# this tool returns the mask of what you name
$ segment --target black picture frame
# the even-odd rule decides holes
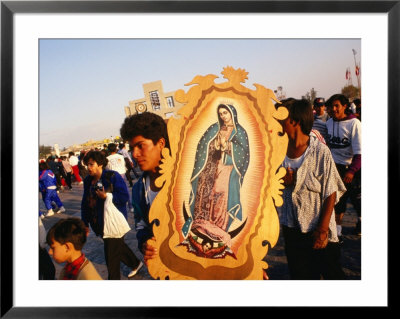
[[[179,317],[184,315],[186,310],[182,308],[172,307],[136,308],[126,307],[121,308],[109,307],[40,307],[30,308],[14,307],[13,300],[13,246],[12,242],[13,232],[13,204],[10,198],[14,198],[13,189],[13,68],[13,18],[15,13],[112,13],[129,12],[144,13],[149,12],[176,13],[204,12],[209,13],[238,12],[255,13],[259,12],[274,13],[388,13],[388,113],[388,163],[390,174],[388,174],[388,197],[389,211],[395,197],[396,187],[394,183],[399,179],[399,130],[398,122],[399,118],[400,66],[399,62],[400,50],[400,0],[394,1],[1,1],[1,182],[0,186],[1,194],[1,280],[1,317],[10,318],[72,318],[121,318],[144,317]],[[225,315],[227,309],[213,309],[213,315]],[[390,254],[389,256],[388,265],[390,265]],[[388,303],[390,309],[390,297]]]

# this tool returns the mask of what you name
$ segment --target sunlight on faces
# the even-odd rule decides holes
[[[98,165],[97,162],[92,159],[89,159],[87,165],[88,172],[90,176],[101,176],[103,168],[103,166],[102,165]]]
[[[295,135],[295,128],[298,123],[297,123],[289,118],[288,116],[287,118],[279,122],[282,124],[282,128],[283,132],[287,134],[289,139],[294,139]]]
[[[102,304],[109,306],[125,306],[129,305],[150,306],[193,305],[258,305],[276,306],[281,305],[373,305],[385,298],[386,294],[368,294],[371,283],[376,293],[384,282],[382,275],[376,276],[376,266],[384,270],[382,255],[386,256],[387,251],[382,246],[385,241],[377,241],[375,236],[363,236],[363,248],[374,246],[373,253],[363,251],[363,277],[361,281],[307,283],[306,287],[301,283],[290,281],[269,281],[266,288],[265,282],[248,281],[224,281],[223,286],[225,293],[218,298],[194,298],[180,293],[183,291],[194,290],[204,294],[210,291],[210,285],[216,289],[221,289],[220,283],[213,283],[209,281],[176,281],[172,282],[154,281],[136,281],[135,285],[145,292],[133,300],[129,295],[131,287],[115,281],[101,282],[81,282],[68,285],[60,281],[38,281],[35,267],[27,268],[25,261],[28,252],[33,260],[37,260],[35,247],[36,241],[32,241],[32,249],[26,252],[26,233],[35,238],[36,234],[32,225],[37,216],[26,216],[16,200],[15,215],[15,273],[29,274],[25,276],[15,275],[15,306],[98,306]],[[15,18],[16,66],[16,125],[22,121],[21,127],[29,127],[40,121],[27,121],[38,115],[37,108],[25,108],[29,101],[37,100],[37,79],[37,57],[33,53],[37,52],[37,38],[32,41],[20,33],[24,32],[29,35],[38,33],[38,37],[57,37],[61,33],[69,37],[77,37],[88,31],[87,37],[114,37],[137,38],[143,36],[148,38],[160,36],[159,23],[165,22],[162,36],[173,38],[177,34],[184,38],[189,38],[196,32],[191,28],[182,28],[183,22],[179,18],[190,20],[188,25],[201,27],[198,36],[215,37],[215,24],[207,24],[195,23],[197,17],[190,15],[173,18],[157,14],[157,23],[149,23],[147,28],[132,28],[132,22],[139,24],[150,17],[139,15],[134,18],[109,15],[115,20],[105,24],[103,16],[79,14],[71,15],[54,15],[16,14]],[[278,32],[272,27],[282,19],[282,14],[265,17],[261,14],[245,16],[242,24],[225,22],[233,27],[218,30],[220,37],[238,36],[267,38],[272,37],[313,37],[317,38],[332,37],[361,37],[363,42],[363,96],[366,108],[363,134],[369,142],[377,139],[376,130],[369,130],[369,123],[382,126],[381,141],[386,139],[386,121],[375,122],[369,107],[382,102],[383,117],[386,118],[387,72],[387,37],[383,35],[387,28],[387,14],[382,12],[377,16],[373,14],[350,14],[353,23],[351,30],[343,25],[331,23],[338,19],[337,14],[309,14],[307,20],[300,15],[287,14],[292,22],[288,24],[281,24]],[[384,174],[372,173],[371,167],[378,162],[385,166],[385,150],[376,152],[376,147],[385,147],[384,143],[366,143],[365,147],[369,152],[364,163],[369,163],[362,178],[365,185],[365,198],[385,198],[386,184],[383,180],[381,188],[367,187],[370,180],[384,178]],[[338,293],[343,297],[331,299],[325,294],[321,294],[311,299],[304,291],[312,293],[322,285],[329,297]],[[46,298],[40,297],[50,290],[61,289],[70,293],[70,298],[61,298],[56,294],[48,294]],[[31,191],[28,199],[33,205],[37,205],[37,185],[32,182]],[[24,145],[26,138],[24,130],[15,130],[17,144]],[[379,226],[385,223],[386,219],[384,215],[379,220],[375,220],[376,231],[383,238],[385,234]],[[15,179],[16,188],[26,189],[25,178],[19,178],[17,169]],[[37,136],[32,134],[33,143],[25,143],[32,150],[29,154],[37,154]],[[385,210],[375,200],[371,206],[369,201],[365,208]],[[25,166],[23,156],[16,156],[16,168],[21,161],[21,167]],[[31,163],[32,168],[24,171],[36,172],[36,157]],[[107,289],[117,292],[111,297],[101,292]],[[129,20],[128,27],[121,28],[120,24],[124,19]],[[313,28],[316,18],[323,28]],[[168,33],[170,27],[176,26],[177,33]],[[259,21],[262,28],[254,28],[253,23]],[[370,227],[369,218],[366,218],[363,226]],[[225,19],[231,16],[226,14],[215,17]],[[21,60],[19,51],[23,52],[26,62]],[[82,292],[87,294],[87,290],[92,293],[86,299]],[[85,31],[88,25],[98,27]],[[293,24],[299,26],[294,35]],[[347,19],[349,14],[343,14],[338,16]],[[27,218],[31,219],[33,223],[26,223]],[[39,293],[32,295],[33,288]],[[74,25],[69,22],[74,17]],[[24,147],[19,151],[27,151]],[[31,181],[37,181],[32,176]],[[28,284],[31,289],[26,289]],[[282,293],[287,295],[282,298]]]
[[[57,241],[56,242],[53,238],[49,251],[49,253],[57,263],[63,263],[67,261],[69,257],[70,254],[69,254],[67,245],[66,244],[62,244]]]
[[[340,101],[338,100],[334,100],[332,103],[332,114],[335,120],[339,120],[345,118],[346,116],[345,112],[347,105],[342,105]]]
[[[165,145],[165,139],[161,137],[155,145],[152,140],[139,135],[131,139],[129,143],[132,155],[142,171],[155,172],[160,163],[161,159],[161,152]]]

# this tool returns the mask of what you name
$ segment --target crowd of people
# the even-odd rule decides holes
[[[135,176],[139,176],[139,170],[134,159],[129,155],[124,144],[118,144],[110,143],[100,150],[96,149],[81,153],[79,158],[75,156],[73,152],[69,152],[69,160],[63,157],[58,160],[57,156],[50,156],[46,161],[39,164],[39,184],[43,199],[48,213],[39,212],[40,221],[39,225],[43,231],[42,219],[54,215],[53,207],[58,214],[66,211],[58,195],[59,189],[63,187],[64,180],[71,190],[71,174],[75,175],[76,184],[83,185],[83,194],[81,208],[81,217],[78,221],[74,218],[63,219],[52,227],[47,234],[46,241],[42,239],[39,247],[40,271],[39,278],[48,279],[55,275],[54,267],[45,248],[45,242],[50,246],[49,252],[57,263],[66,263],[62,273],[60,279],[101,279],[94,267],[81,251],[91,228],[96,236],[103,238],[104,245],[104,251],[109,280],[120,280],[120,261],[132,268],[127,278],[134,277],[143,264],[123,240],[126,233],[111,237],[104,232],[105,209],[105,201],[108,195],[112,198],[111,206],[127,220],[128,209],[133,214],[133,209],[127,185],[133,186],[130,170],[134,172]],[[116,219],[112,219],[110,223],[113,227],[118,228],[119,224],[115,223]],[[55,173],[50,169],[50,165],[54,168]],[[85,176],[83,182],[81,177]],[[54,236],[60,232],[59,236]],[[78,256],[76,260],[72,258]]]
[[[282,165],[287,172],[284,178],[283,205],[278,208],[278,212],[283,234],[288,265],[291,279],[346,279],[340,263],[342,236],[342,218],[346,211],[347,201],[350,196],[359,217],[355,233],[361,236],[361,121],[356,117],[362,115],[360,106],[356,115],[350,109],[350,102],[344,95],[335,94],[325,102],[325,98],[315,98],[313,108],[307,100],[286,99],[275,107],[286,107],[289,112],[288,118],[281,122],[283,130],[288,136],[289,141],[286,155]]]
[[[54,279],[54,273],[45,246],[49,244],[49,252],[57,263],[66,263],[60,279],[100,279],[96,270],[81,251],[90,230],[103,240],[108,279],[120,280],[120,261],[131,268],[128,278],[135,276],[143,264],[123,240],[127,231],[124,226],[129,212],[133,213],[139,250],[143,255],[144,263],[157,256],[158,252],[151,244],[154,237],[149,217],[150,208],[160,189],[154,182],[160,175],[160,166],[163,148],[169,149],[169,139],[165,121],[158,115],[147,112],[126,117],[120,129],[121,138],[129,145],[129,152],[124,142],[119,145],[113,143],[106,145],[100,150],[91,150],[78,158],[72,153],[67,157],[51,157],[39,164],[39,183],[47,213],[40,213],[39,224],[43,228],[42,219],[53,215],[57,205],[56,213],[66,211],[57,193],[64,184],[71,190],[71,175],[75,176],[76,183],[83,184],[83,194],[81,206],[81,219],[69,218],[59,221],[48,231],[45,239],[43,229],[39,249],[41,279]],[[277,209],[285,244],[285,249],[291,279],[346,279],[340,263],[342,236],[342,221],[349,198],[359,217],[354,233],[361,236],[361,101],[357,99],[351,102],[343,95],[335,94],[326,100],[321,97],[315,99],[312,106],[307,100],[286,99],[275,105],[276,109],[284,106],[288,111],[288,117],[280,122],[284,134],[288,135],[288,149],[282,165],[287,170],[284,179],[283,205]],[[111,231],[108,223],[111,218],[114,222]],[[263,279],[269,279],[266,270]],[[128,185],[133,188],[130,196]]]

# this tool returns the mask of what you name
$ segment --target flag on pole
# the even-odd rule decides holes
[[[360,73],[360,69],[358,65],[356,65],[355,70],[356,77],[357,75],[358,77]]]
[[[350,72],[348,67],[346,70],[346,80],[350,79],[349,78]]]

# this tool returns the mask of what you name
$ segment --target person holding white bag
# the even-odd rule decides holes
[[[84,164],[87,166],[89,175],[84,179],[84,191],[81,206],[81,213],[82,219],[89,231],[89,224],[97,236],[102,237],[104,242],[104,250],[108,273],[108,280],[120,280],[120,263],[121,261],[133,270],[128,274],[128,279],[134,276],[143,264],[135,255],[124,241],[124,236],[130,229],[127,220],[127,214],[126,205],[129,198],[128,190],[125,181],[118,172],[105,169],[108,161],[106,157],[99,151],[89,151],[84,158]]]

